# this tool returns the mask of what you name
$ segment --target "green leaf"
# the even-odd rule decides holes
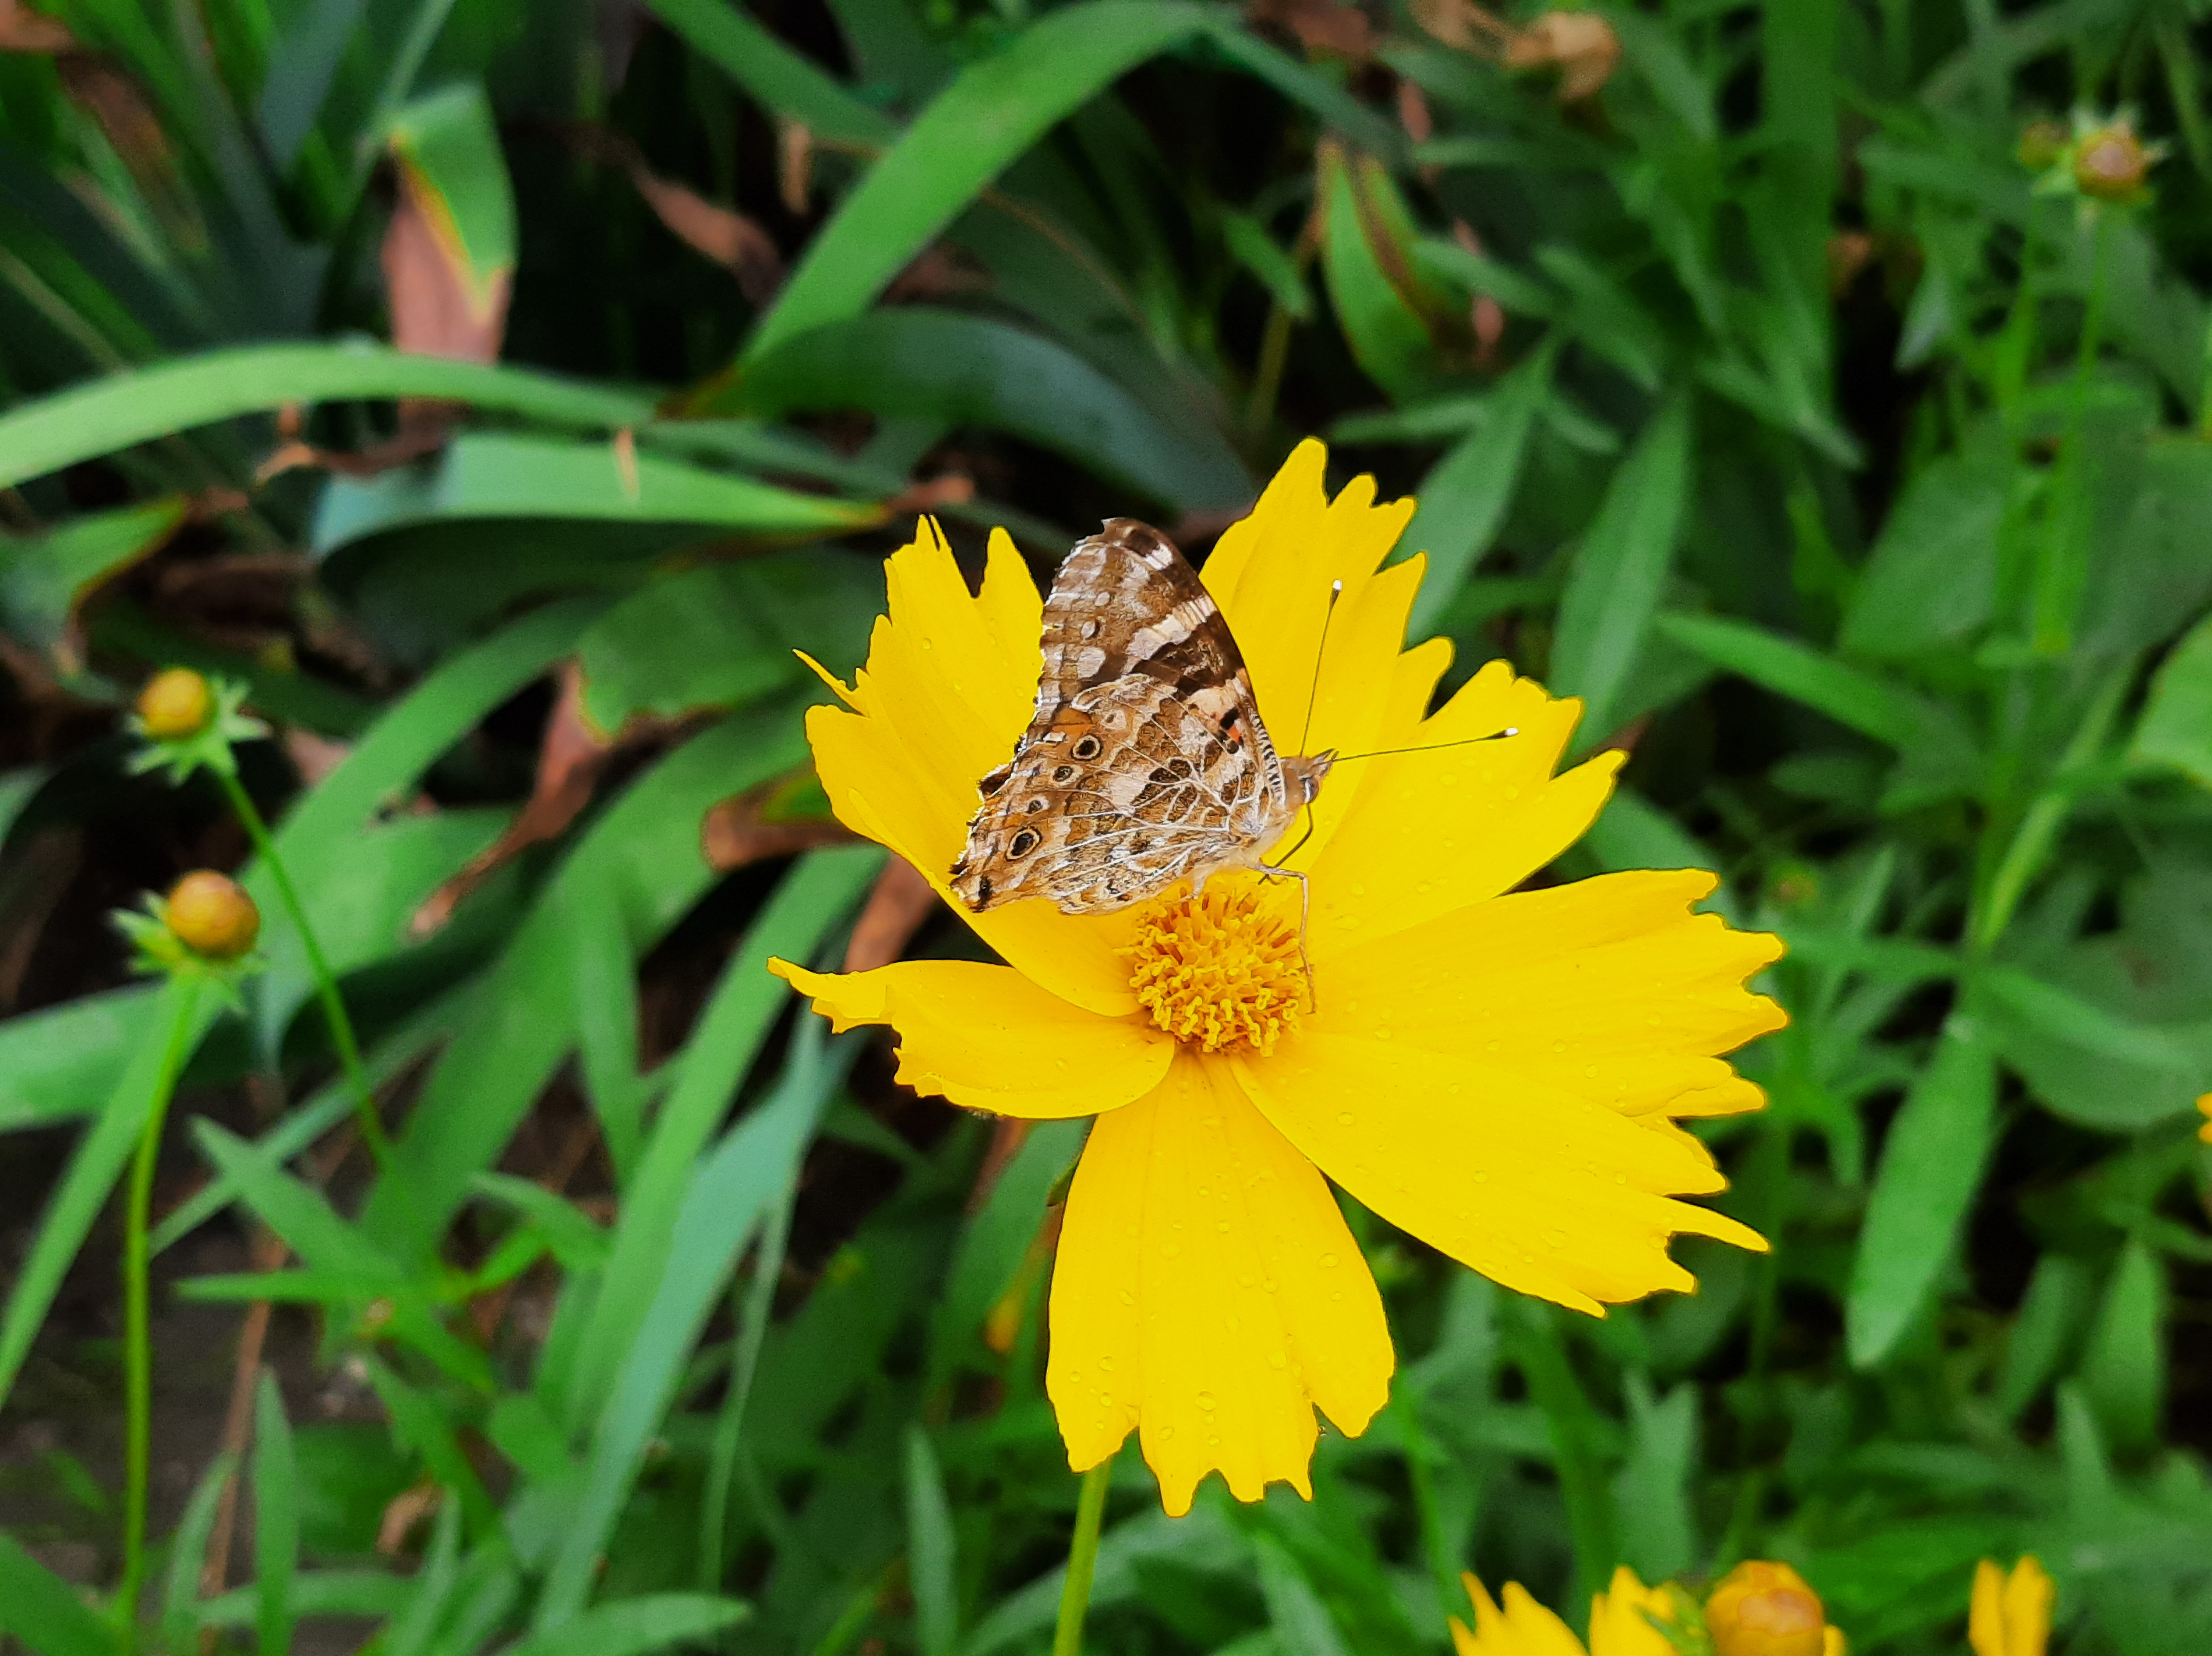
[[[1047,1201],[1054,1186],[1079,1155],[1089,1124],[1082,1119],[1036,1123],[1002,1171],[981,1209],[972,1215],[963,1231],[940,1300],[933,1312],[930,1379],[933,1388],[948,1380],[957,1361],[973,1349],[987,1315],[1011,1283],[1046,1217]]]
[[[216,1455],[201,1477],[172,1538],[161,1615],[162,1633],[171,1650],[181,1650],[196,1632],[201,1620],[200,1583],[213,1529],[224,1494],[237,1469],[235,1457],[228,1452]]]
[[[909,1423],[905,1434],[905,1471],[908,1583],[915,1599],[918,1642],[923,1656],[953,1656],[958,1636],[957,1544],[951,1509],[939,1468],[928,1436],[918,1424]]]
[[[538,1630],[507,1648],[507,1656],[638,1656],[680,1642],[698,1641],[743,1622],[750,1612],[741,1602],[708,1595],[670,1593],[644,1596],[597,1606],[553,1629]]]
[[[516,259],[517,228],[514,202],[493,112],[481,86],[471,81],[452,84],[410,105],[394,116],[386,135],[390,149],[441,246],[479,311],[503,303]]]
[[[603,733],[617,733],[637,714],[673,717],[708,709],[726,709],[792,680],[797,663],[787,649],[762,626],[764,608],[752,568],[743,563],[708,565],[652,582],[611,609],[585,634],[579,648],[586,716]]]
[[[50,654],[64,644],[82,602],[103,582],[161,547],[185,521],[186,502],[179,496],[169,496],[144,504],[80,517],[32,537],[0,536],[0,620],[17,637]],[[64,669],[73,672],[82,663],[64,656]]]
[[[593,1426],[583,1488],[562,1533],[533,1619],[534,1638],[577,1625],[608,1543],[643,1461],[646,1449],[672,1403],[687,1357],[763,1212],[787,1190],[827,1099],[841,1083],[854,1048],[828,1056],[816,1025],[817,1034],[799,1039],[780,1087],[702,1160],[690,1164],[654,1277],[617,1352],[618,1365]],[[618,1255],[599,1296],[601,1304],[627,1290],[626,1260]],[[737,965],[765,978],[750,951],[740,949]],[[637,1235],[626,1214],[623,1239]],[[672,1098],[665,1114],[675,1115],[678,1101]]]
[[[863,409],[879,414],[933,417],[954,425],[983,426],[1028,440],[1153,499],[1182,508],[1241,504],[1253,492],[1249,478],[1218,433],[1168,428],[1139,400],[1063,345],[995,320],[926,307],[901,306],[827,326],[777,344],[756,346],[733,392],[749,409],[763,413]],[[1101,8],[1134,1],[1100,0]]]
[[[1980,985],[1990,1006],[2002,1013],[2004,1022],[2072,1045],[2089,1054],[2124,1064],[2156,1068],[2194,1070],[2204,1064],[2194,1044],[2171,1032],[2123,1018],[2075,994],[2013,968],[1992,968],[1984,974]]]
[[[1581,696],[1585,704],[1579,736],[1585,747],[1612,734],[1616,703],[1634,667],[1671,569],[1690,488],[1690,424],[1687,401],[1679,399],[1664,406],[1646,426],[1626,460],[1615,470],[1595,518],[1577,549],[1560,604],[1552,657],[1551,687],[1557,694]]]
[[[1995,1055],[1968,1013],[1954,1009],[1928,1063],[1889,1129],[1853,1263],[1846,1307],[1847,1344],[1853,1366],[1869,1369],[1886,1359],[1923,1307],[1951,1257],[1992,1148],[1996,1093]]]
[[[2061,1370],[2087,1324],[2093,1302],[2094,1285],[2088,1267],[2076,1257],[2048,1249],[2040,1255],[2009,1334],[1997,1395],[1997,1407],[2008,1421],[2016,1418]]]
[[[2083,1355],[2081,1373],[2081,1391],[2111,1445],[2124,1452],[2142,1449],[2157,1441],[2166,1387],[2167,1294],[2163,1265],[2157,1253],[2139,1239],[2128,1242],[2105,1289],[2103,1302]]]
[[[1769,690],[1800,702],[1863,734],[1901,750],[1937,743],[1954,746],[1965,740],[1949,711],[1875,673],[1850,666],[1796,642],[1747,623],[1670,612],[1659,618],[1656,626],[1666,636],[1728,671],[1737,673]]]
[[[179,357],[153,367],[127,370],[15,407],[0,417],[0,488],[161,436],[291,404],[413,397],[459,400],[568,426],[611,429],[644,424],[655,412],[651,399],[520,368],[404,355],[380,346],[352,342],[330,344],[247,346]]]
[[[1619,1521],[1604,1471],[1598,1437],[1600,1420],[1571,1363],[1556,1307],[1539,1300],[1508,1300],[1513,1318],[1512,1356],[1525,1378],[1528,1396],[1541,1412],[1572,1543],[1576,1601],[1583,1602],[1610,1580],[1619,1557]]]
[[[881,507],[794,491],[641,451],[626,460],[613,444],[478,432],[457,438],[433,470],[395,469],[368,481],[346,480],[326,490],[313,533],[313,545],[322,554],[364,538],[412,525],[453,520],[559,518],[611,522],[709,525],[761,533],[837,533],[882,521]]]
[[[605,1403],[649,1312],[654,1284],[666,1281],[684,1202],[699,1157],[790,994],[784,983],[766,971],[769,958],[808,960],[830,928],[848,912],[879,867],[881,854],[871,846],[812,852],[787,875],[734,951],[684,1050],[635,1177],[627,1188],[611,1257],[586,1341],[586,1370],[568,1403],[572,1426]]]
[[[1844,620],[1839,642],[1845,651],[1869,659],[1897,659],[1964,643],[1990,623],[1995,610],[2000,534],[2014,478],[2008,468],[1954,454],[1933,460],[1916,475],[1890,512],[1858,581]]]
[[[748,15],[733,0],[652,0],[652,9],[690,46],[726,72],[769,111],[804,125],[821,139],[873,149],[889,143],[898,131],[893,121],[850,93],[832,76]]]
[[[1287,1656],[1352,1656],[1352,1651],[1320,1597],[1291,1554],[1271,1536],[1262,1534],[1255,1542],[1261,1587],[1279,1647]]]
[[[274,1374],[264,1368],[257,1388],[253,1463],[254,1545],[257,1580],[256,1629],[261,1656],[285,1656],[290,1647],[296,1613],[291,1593],[298,1564],[299,1530],[298,1470],[291,1429]]]
[[[116,1635],[110,1625],[81,1600],[75,1590],[33,1559],[11,1537],[0,1533],[0,1632],[15,1635],[36,1656],[115,1656]]]
[[[137,1045],[96,1119],[81,1137],[39,1224],[36,1239],[18,1270],[0,1321],[0,1404],[4,1403],[70,1263],[134,1151],[160,1085],[166,1080],[165,1062],[170,1035],[180,1026],[185,1052],[194,1050],[221,1010],[216,995],[193,994],[192,985],[172,980],[161,992],[155,1012],[137,1032]]]
[[[2212,616],[2206,617],[2173,649],[2159,668],[2130,747],[2130,759],[2137,764],[2169,767],[2188,776],[2201,787],[2212,789]]]
[[[1259,221],[1244,213],[1225,209],[1220,215],[1224,240],[1237,260],[1266,288],[1275,307],[1300,321],[1310,320],[1314,310],[1312,295],[1297,260],[1277,243]]]
[[[1418,508],[1400,542],[1401,547],[1428,555],[1429,563],[1407,626],[1414,636],[1432,625],[1493,544],[1519,484],[1530,431],[1547,397],[1553,353],[1541,350],[1508,376],[1486,404],[1488,417],[1437,460],[1417,488]]]
[[[95,1114],[112,1093],[125,1066],[156,1015],[161,990],[152,984],[100,992],[0,1022],[0,1133]]]
[[[1097,0],[1047,14],[991,56],[969,64],[906,129],[814,238],[747,348],[749,362],[814,329],[860,314],[898,273],[1010,164],[1054,125],[1130,68],[1197,32],[1206,22],[1203,10],[1176,0]]]
[[[1644,1375],[1632,1370],[1626,1378],[1630,1439],[1628,1453],[1613,1480],[1614,1505],[1621,1525],[1621,1559],[1647,1581],[1656,1582],[1684,1573],[1698,1557],[1696,1526],[1692,1504],[1698,1447],[1698,1396],[1694,1384],[1681,1383],[1662,1398],[1655,1398]]]
[[[1322,261],[1333,307],[1353,356],[1365,374],[1396,402],[1417,398],[1432,381],[1435,346],[1425,322],[1408,301],[1372,240],[1381,229],[1380,215],[1364,208],[1361,192],[1372,184],[1377,164],[1366,156],[1347,158],[1340,144],[1325,142],[1318,153],[1322,214]],[[1408,249],[1392,249],[1402,274],[1411,271]]]

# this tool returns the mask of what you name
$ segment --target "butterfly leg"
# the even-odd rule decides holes
[[[1307,946],[1310,910],[1310,888],[1309,877],[1305,872],[1270,865],[1261,865],[1260,871],[1265,879],[1285,878],[1297,880],[1301,888],[1301,920],[1299,935],[1299,953],[1308,994],[1308,1011],[1318,1014],[1318,1002]]]

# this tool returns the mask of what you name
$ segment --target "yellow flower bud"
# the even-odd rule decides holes
[[[1797,1574],[1786,1564],[1753,1560],[1737,1566],[1717,1586],[1705,1604],[1705,1621],[1717,1656],[1821,1656],[1826,1643],[1825,1610],[1819,1598]]]
[[[157,673],[143,689],[135,706],[146,736],[160,740],[176,740],[196,735],[206,728],[216,707],[211,687],[202,675],[188,668],[173,667]]]
[[[166,902],[166,918],[170,931],[193,953],[209,959],[225,961],[239,959],[252,950],[258,938],[261,921],[255,904],[241,887],[226,875],[201,869],[185,875],[170,892]]]
[[[2124,119],[2084,134],[2075,146],[2073,166],[2075,181],[2083,194],[2102,200],[2123,201],[2133,198],[2140,191],[2154,155],[2136,136],[2130,122]]]

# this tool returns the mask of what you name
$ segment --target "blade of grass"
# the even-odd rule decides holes
[[[300,1497],[297,1461],[293,1435],[274,1374],[264,1369],[257,1391],[253,1459],[254,1543],[257,1579],[256,1627],[260,1656],[288,1656],[296,1619],[293,1595],[300,1538]]]

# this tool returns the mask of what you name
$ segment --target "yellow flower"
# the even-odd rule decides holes
[[[2212,1092],[2200,1096],[2197,1102],[2197,1107],[2207,1118],[2206,1122],[2198,1130],[2199,1138],[2207,1143],[2212,1143]]]
[[[836,1026],[893,1025],[902,1081],[969,1108],[1032,1118],[1097,1116],[1068,1196],[1051,1294],[1048,1385],[1074,1469],[1097,1465],[1136,1429],[1171,1514],[1216,1468],[1241,1500],[1284,1479],[1307,1495],[1316,1405],[1344,1433],[1358,1434],[1385,1400],[1395,1360],[1377,1292],[1322,1172],[1378,1214],[1506,1286],[1586,1311],[1695,1282],[1666,1252],[1670,1235],[1688,1231],[1763,1249],[1756,1233],[1676,1196],[1724,1188],[1710,1154],[1674,1118],[1759,1108],[1763,1095],[1717,1056],[1784,1021],[1741,983],[1780,953],[1778,941],[1690,911],[1715,882],[1698,871],[1624,874],[1516,892],[1583,831],[1607,799],[1619,753],[1553,775],[1580,710],[1493,661],[1431,716],[1425,710],[1451,652],[1441,639],[1401,649],[1422,560],[1382,568],[1413,503],[1376,506],[1367,478],[1328,500],[1318,442],[1294,453],[1249,517],[1224,533],[1204,573],[1245,655],[1263,719],[1288,752],[1312,700],[1309,752],[1434,749],[1338,764],[1289,865],[1310,875],[1311,995],[1298,958],[1299,887],[1243,873],[1114,913],[1072,916],[1036,900],[963,916],[1006,965],[928,959],[842,976],[775,964]],[[930,523],[886,564],[889,606],[855,684],[807,724],[819,775],[842,821],[907,858],[944,895],[983,775],[1004,761],[1029,720],[1041,671],[1041,596],[1012,542],[994,534],[980,593],[972,595],[939,531]]]
[[[1500,1609],[1474,1575],[1462,1576],[1474,1609],[1477,1624],[1472,1632],[1455,1616],[1449,1626],[1458,1656],[1584,1656],[1584,1647],[1559,1616],[1537,1602],[1517,1583],[1506,1584]],[[1588,1656],[1674,1656],[1674,1646],[1650,1620],[1674,1621],[1673,1605],[1667,1588],[1646,1588],[1632,1571],[1625,1566],[1616,1571],[1609,1590],[1593,1595]]]
[[[1974,1656],[2044,1656],[2050,1629],[2055,1588],[2051,1580],[2035,1556],[2023,1555],[2008,1576],[1993,1561],[1984,1559],[1978,1566],[1971,1599],[1969,1640]]]

